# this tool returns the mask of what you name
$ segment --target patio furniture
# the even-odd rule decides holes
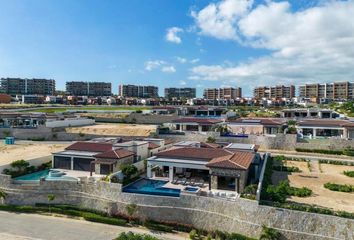
[[[185,175],[186,178],[190,178],[191,176],[191,172],[186,172]]]
[[[183,185],[191,185],[191,179],[187,178],[187,179]]]
[[[174,177],[171,183],[173,184],[177,184],[177,183],[179,179],[179,177]]]
[[[195,186],[196,180],[195,178],[191,178],[190,183],[191,186]]]
[[[180,178],[179,180],[178,178],[177,184],[181,184],[184,185],[187,180],[186,178]]]
[[[202,179],[198,179],[195,184],[195,186],[197,186],[203,188],[204,186],[204,180]]]

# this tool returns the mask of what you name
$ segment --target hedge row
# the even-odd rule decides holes
[[[340,165],[354,166],[354,162],[345,161],[329,160],[319,160],[319,163],[325,164]]]
[[[354,171],[344,171],[343,174],[349,177],[354,177]]]
[[[344,192],[348,192],[349,193],[354,192],[354,185],[350,185],[346,184],[345,185],[333,183],[327,182],[329,183],[324,184],[324,187],[332,191]]]
[[[354,156],[354,149],[335,150],[325,149],[312,149],[300,148],[296,148],[296,151],[301,152],[306,152],[317,153],[324,154],[341,155]]]
[[[159,240],[159,239],[153,236],[145,234],[135,234],[131,232],[127,232],[129,233],[122,233],[114,240]]]
[[[281,166],[273,166],[273,170],[277,171],[290,172],[301,172],[301,171],[298,167],[288,166],[283,166],[279,165]]]

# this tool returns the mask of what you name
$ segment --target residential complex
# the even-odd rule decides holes
[[[187,98],[185,99],[191,98],[195,98],[196,96],[196,88],[165,88],[165,98],[170,99],[175,98],[180,99]]]
[[[265,98],[268,99],[276,99],[287,98],[289,99],[295,97],[295,87],[294,85],[286,86],[282,85],[279,85],[275,86],[270,86],[256,87],[254,90],[254,98],[259,99]]]
[[[204,98],[210,100],[224,99],[225,100],[232,100],[243,97],[242,96],[242,90],[241,88],[237,88],[230,87],[226,88],[209,88],[204,90]]]
[[[111,96],[112,92],[111,83],[105,82],[88,82],[76,81],[72,81],[70,82],[66,82],[66,90],[67,94],[77,96]]]
[[[313,99],[314,101],[318,102],[322,99],[337,100],[347,100],[354,99],[354,82],[333,82],[335,83],[313,84],[307,84],[300,86],[299,87],[299,96],[305,98]]]
[[[147,98],[153,98],[158,97],[158,87],[154,86],[147,86],[133,85],[129,85],[121,84],[123,85],[119,85],[119,96],[124,97],[128,97]]]
[[[51,79],[40,79],[32,78],[34,79],[20,78],[1,78],[0,83],[0,92],[8,94],[12,96],[21,95],[53,95],[55,92],[55,80]]]

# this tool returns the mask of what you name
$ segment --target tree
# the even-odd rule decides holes
[[[128,204],[126,207],[127,212],[129,216],[129,222],[131,222],[133,216],[136,212],[138,207],[137,205],[132,203],[133,204]]]
[[[207,138],[207,143],[215,143],[216,139],[214,137],[210,136]]]
[[[121,169],[121,170],[125,177],[127,177],[129,180],[131,177],[132,176],[138,172],[138,170],[136,166],[132,165],[124,165]]]
[[[4,203],[5,198],[6,200],[7,194],[5,191],[1,190],[0,191],[0,198],[2,202],[3,205]]]
[[[30,164],[27,161],[23,160],[18,160],[14,161],[9,165],[13,168],[20,172],[24,172],[25,171],[27,167],[29,167]]]
[[[272,228],[266,227],[264,224],[262,227],[262,231],[261,235],[259,239],[262,240],[276,240],[280,239],[281,235],[280,232]]]
[[[55,195],[51,194],[50,194],[46,197],[48,198],[49,206],[49,212],[51,212],[51,202],[55,200]]]

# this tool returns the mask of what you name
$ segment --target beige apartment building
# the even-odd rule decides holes
[[[299,87],[299,95],[300,97],[312,99],[317,102],[321,99],[342,100],[340,99],[347,100],[354,99],[354,82],[333,82],[335,83],[313,84],[307,84],[300,86]]]
[[[275,86],[266,86],[258,87],[254,89],[254,97],[257,99],[263,99],[261,98],[272,99],[291,98],[295,97],[295,86],[293,85],[287,86],[281,85],[277,85]]]
[[[210,100],[222,99],[226,100],[230,100],[240,98],[242,98],[242,88],[237,88],[230,87],[226,88],[209,88],[204,90],[204,98]]]

